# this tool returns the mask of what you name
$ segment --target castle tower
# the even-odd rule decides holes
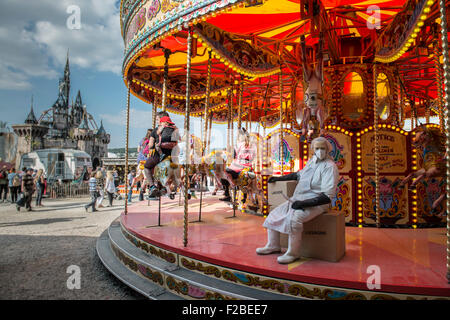
[[[67,54],[66,64],[63,77],[59,81],[59,90],[58,97],[56,101],[52,106],[53,112],[53,120],[52,127],[65,133],[67,133],[69,122],[69,106],[70,84],[70,75],[69,58]]]
[[[81,124],[83,117],[83,104],[80,91],[78,91],[77,98],[76,96],[75,104],[72,105],[71,114],[71,127],[77,127]]]
[[[32,101],[30,111],[26,119],[24,124],[18,125],[12,125],[13,131],[18,137],[17,149],[15,163],[16,168],[19,168],[21,158],[23,154],[28,153],[32,151],[42,149],[44,145],[43,137],[47,134],[49,127],[40,125],[36,119],[33,109],[33,99]]]

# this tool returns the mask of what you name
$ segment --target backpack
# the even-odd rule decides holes
[[[20,186],[21,182],[21,179],[20,178],[17,174],[13,177],[12,184],[15,188],[16,187]]]

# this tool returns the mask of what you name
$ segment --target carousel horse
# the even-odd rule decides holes
[[[165,195],[169,190],[169,198],[173,200],[177,192],[178,188],[183,188],[183,184],[181,178],[181,166],[178,164],[172,161],[172,156],[168,156],[155,166],[153,176],[155,184],[156,183],[158,191],[157,194],[161,196]]]
[[[299,118],[301,118],[302,140],[306,139],[309,141],[319,136],[319,134],[323,134],[326,115],[323,103],[323,91],[322,87],[323,83],[323,57],[322,53],[323,49],[323,37],[321,33],[319,41],[319,46],[317,54],[317,66],[313,69],[307,59],[307,54],[306,50],[305,37],[301,35],[301,59],[303,71],[303,78],[307,85],[307,88],[304,95],[304,107]]]
[[[216,150],[211,152],[207,155],[201,158],[201,163],[197,165],[194,170],[195,172],[192,177],[192,181],[196,182],[200,182],[204,177],[208,177],[214,180],[215,188],[211,195],[216,195],[218,190],[223,188],[222,184],[220,180],[222,179],[226,179],[225,172],[225,167],[228,156],[226,150]]]
[[[236,156],[232,161],[231,167],[227,168],[223,167],[224,171],[220,172],[221,177],[225,177],[225,179],[230,185],[243,193],[243,199],[241,200],[244,207],[245,207],[249,195],[250,196],[251,204],[247,206],[250,210],[257,211],[259,205],[258,197],[260,197],[263,203],[267,202],[264,196],[262,189],[258,187],[261,183],[260,178],[255,174],[253,163],[255,163],[258,156],[258,143],[256,134],[249,134],[244,130],[240,128],[238,135],[238,144],[244,143],[246,137],[250,140],[248,145],[253,146],[253,159],[251,159],[249,165],[245,165],[238,173],[233,175],[228,168],[233,168],[233,163],[238,163],[244,160],[245,163],[247,161],[245,153],[243,158],[238,148]]]
[[[439,128],[428,128],[424,127],[416,133],[413,143],[420,151],[422,149],[423,167],[417,171],[410,174],[402,180],[400,186],[403,187],[413,179],[416,178],[410,185],[410,189],[415,188],[418,182],[425,178],[442,177],[446,176],[446,165],[445,160],[447,156],[445,148],[445,138]],[[434,211],[444,199],[446,196],[445,191],[433,202],[432,209]]]

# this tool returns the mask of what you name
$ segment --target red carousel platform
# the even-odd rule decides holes
[[[143,201],[129,206],[127,216],[123,213],[115,225],[128,244],[120,245],[120,241],[114,241],[114,232],[109,232],[111,252],[129,270],[161,288],[160,297],[170,299],[180,296],[189,299],[239,299],[252,298],[250,294],[242,294],[250,289],[276,295],[254,296],[263,299],[303,298],[308,299],[450,299],[450,286],[446,278],[446,230],[442,228],[420,229],[386,229],[346,227],[346,255],[337,263],[304,258],[288,265],[281,265],[276,262],[277,255],[258,256],[254,250],[266,242],[266,232],[262,225],[264,217],[238,212],[234,219],[232,208],[219,201],[217,197],[207,196],[203,198],[201,222],[197,222],[200,201],[193,198],[189,202],[188,245],[183,246],[184,224],[183,204],[177,200],[162,199],[161,206],[160,226],[158,226],[158,201]],[[368,280],[372,273],[370,266],[378,266],[380,271],[380,288],[368,289]],[[189,280],[189,276],[169,274],[175,270],[191,273],[204,278]],[[146,255],[171,266],[159,266],[146,261]],[[139,253],[133,253],[124,248],[130,244]],[[233,294],[226,291],[230,285],[236,286]],[[202,285],[203,279],[211,279],[212,283]],[[107,267],[100,250],[97,244],[100,257]]]

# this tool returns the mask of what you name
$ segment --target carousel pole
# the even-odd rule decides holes
[[[231,97],[230,101],[231,107],[231,113],[230,126],[231,128],[230,135],[231,151],[233,156],[234,154],[234,94],[232,89],[231,92]]]
[[[373,66],[374,86],[374,103],[374,119],[375,149],[374,155],[375,177],[375,185],[376,191],[375,189],[376,201],[375,205],[376,225],[378,229],[380,226],[380,212],[379,207],[380,201],[379,178],[379,145],[378,134],[379,130],[378,125],[378,106],[377,102],[378,98],[377,89],[377,67],[375,62]]]
[[[243,91],[244,82],[243,79],[244,78],[242,74],[241,77],[239,85],[239,92],[238,111],[238,123],[237,127],[239,131],[242,125],[242,117]]]
[[[125,208],[124,212],[126,216],[128,212],[128,165],[129,159],[128,155],[129,147],[129,124],[130,104],[130,88],[131,84],[128,80],[127,101],[126,122],[126,138],[125,159]]]
[[[208,117],[210,97],[211,75],[211,51],[209,51],[208,65],[207,72],[206,97],[205,101],[204,118],[203,116],[204,121],[203,125],[204,125],[203,135],[202,148],[202,157],[204,157],[206,152],[207,138],[208,121]],[[201,222],[202,203],[203,197],[203,188],[204,180],[206,172],[205,173],[205,174],[200,175],[202,176],[201,181],[200,196],[199,215],[198,222]]]
[[[450,127],[449,123],[450,93],[450,61],[448,41],[447,16],[446,15],[445,0],[440,0],[439,3],[440,10],[441,30],[442,50],[444,58],[443,60],[444,82],[445,86],[444,95],[444,106],[446,122],[446,152],[448,156],[450,153]],[[447,279],[450,284],[450,216],[448,212],[450,207],[450,159],[447,155],[446,159],[447,175],[447,186],[446,190],[447,202],[447,258]]]
[[[227,116],[227,152],[230,153],[231,153],[231,147],[230,149],[231,143],[230,144],[231,130],[231,92],[232,88],[228,93],[228,97]],[[227,156],[227,158],[227,163],[229,160]]]
[[[165,59],[164,70],[163,87],[162,96],[162,111],[166,111],[167,95],[168,74],[168,68],[169,70],[168,62],[171,52],[169,49],[164,49],[164,55]]]
[[[433,50],[434,48],[433,57],[435,68],[436,78],[437,92],[439,119],[441,130],[443,132],[445,131],[444,114],[444,110],[442,83],[442,68],[439,58],[440,60],[439,44],[437,40],[433,44]]]
[[[281,68],[280,66],[279,83],[280,104],[280,148],[279,153],[280,157],[281,169],[281,175],[284,175],[284,158],[283,137],[283,88],[282,75]]]
[[[152,126],[153,130],[155,130],[156,122],[157,105],[157,96],[155,92],[154,96],[152,116]]]
[[[211,69],[212,61],[211,57],[212,53],[213,52],[209,51],[208,65],[207,70],[207,76],[206,93],[205,106],[203,118],[204,120],[203,143],[203,155],[204,157],[207,143],[207,141],[208,121],[209,115],[210,93],[211,81]]]
[[[208,121],[209,121],[208,136],[207,150],[207,154],[211,153],[210,152],[210,147],[211,133],[212,127],[213,115],[214,114],[210,113]]]
[[[189,178],[188,170],[190,163],[190,156],[189,158],[190,150],[190,136],[189,132],[190,122],[190,84],[191,62],[192,38],[192,28],[190,27],[188,28],[187,49],[187,54],[186,77],[186,104],[185,117],[184,128],[186,148],[185,170],[184,193],[184,236],[183,243],[185,248],[188,243],[188,200]]]

